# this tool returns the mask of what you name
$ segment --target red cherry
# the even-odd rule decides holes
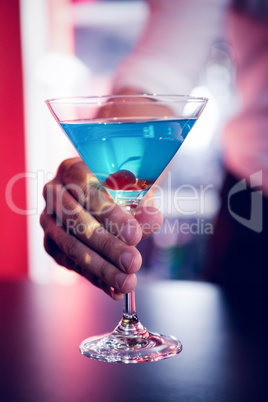
[[[130,187],[136,183],[136,179],[135,175],[131,172],[127,170],[120,170],[110,175],[106,178],[105,185],[109,188],[115,190],[128,190],[133,189]]]

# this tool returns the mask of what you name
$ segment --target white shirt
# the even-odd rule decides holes
[[[246,16],[242,16],[234,12],[229,12],[227,16],[226,25],[226,34],[233,48],[237,73],[237,86],[242,99],[242,107],[240,112],[231,120],[227,124],[222,135],[223,155],[225,164],[232,173],[239,178],[248,178],[255,173],[261,172],[262,176],[262,188],[265,195],[268,196],[268,22],[259,22]]]
[[[114,87],[115,91],[128,87],[140,89],[146,93],[161,93],[172,94],[176,93],[187,94],[191,91],[202,68],[208,57],[212,45],[217,39],[222,38],[224,12],[230,0],[148,0],[150,12],[149,17],[142,36],[134,50],[122,64],[116,74]]]
[[[243,103],[241,112],[228,123],[223,133],[222,144],[224,161],[227,169],[240,179],[247,178],[258,171],[262,171],[263,179],[263,192],[268,195],[268,23],[261,23],[230,10],[229,5],[229,0],[149,0],[150,15],[143,34],[134,50],[121,65],[116,73],[114,81],[114,91],[119,91],[125,88],[133,88],[146,93],[174,93],[189,94],[196,83],[199,74],[207,59],[211,48],[215,41],[225,36],[233,48],[237,70],[237,85],[242,97]],[[258,4],[260,12],[268,0],[254,0],[255,10]],[[248,1],[248,11],[252,3]]]

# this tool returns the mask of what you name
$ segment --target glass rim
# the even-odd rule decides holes
[[[180,94],[168,94],[146,93],[142,93],[138,94],[114,94],[107,95],[77,96],[63,97],[51,98],[44,101],[48,104],[53,103],[80,104],[78,103],[84,104],[88,101],[92,101],[91,104],[95,104],[93,101],[97,102],[102,100],[104,101],[112,98],[119,99],[135,99],[140,98],[140,99],[144,98],[145,99],[150,98],[153,100],[159,100],[158,104],[159,103],[171,103],[194,102],[198,102],[203,103],[208,101],[208,98],[196,96]]]

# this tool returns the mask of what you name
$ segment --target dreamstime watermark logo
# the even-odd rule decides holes
[[[236,195],[246,190],[247,188],[247,184],[245,179],[241,180],[234,186],[233,186],[228,195],[228,209],[232,217],[241,224],[246,227],[258,233],[262,232],[263,228],[263,204],[262,191],[255,188],[262,185],[262,171],[259,171],[249,176],[250,182],[250,187],[252,190],[250,196],[250,216],[248,219],[241,216],[231,209],[231,199]]]

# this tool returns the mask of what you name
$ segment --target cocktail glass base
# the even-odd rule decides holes
[[[182,344],[175,337],[162,335],[147,331],[138,320],[137,316],[130,316],[124,315],[120,322],[113,332],[100,336],[90,337],[83,341],[80,346],[80,352],[87,357],[104,362],[125,363],[131,363],[154,362],[174,356],[182,351]]]

